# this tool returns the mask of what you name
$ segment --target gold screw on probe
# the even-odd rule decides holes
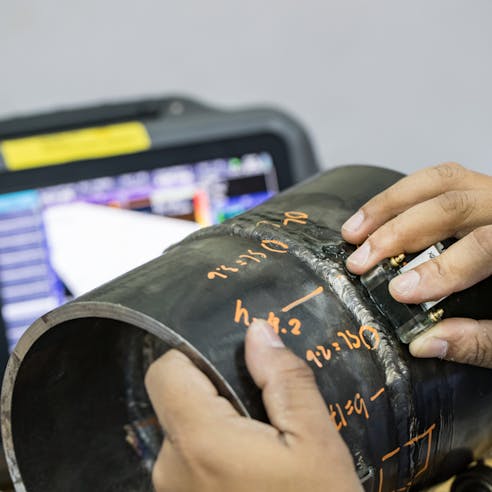
[[[442,319],[444,312],[445,311],[441,308],[434,311],[430,312],[428,316],[429,320],[433,322],[434,323],[436,323]]]
[[[405,254],[402,253],[397,256],[395,256],[390,259],[390,263],[392,267],[397,268],[398,268],[405,258]]]

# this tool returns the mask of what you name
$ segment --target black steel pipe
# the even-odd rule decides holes
[[[198,231],[156,259],[38,319],[20,341],[9,362],[2,391],[2,434],[9,467],[17,491],[151,491],[149,471],[163,438],[144,389],[143,378],[149,363],[172,346],[188,354],[242,414],[266,420],[259,393],[245,369],[242,340],[252,317],[265,317],[277,328],[288,347],[311,364],[333,419],[353,454],[359,476],[367,491],[391,491],[412,486],[412,491],[462,470],[474,459],[485,455],[492,447],[492,379],[490,370],[438,360],[416,360],[396,337],[392,326],[371,300],[360,280],[346,271],[343,262],[353,248],[342,241],[339,231],[342,223],[369,198],[401,178],[395,171],[365,166],[344,166],[319,176],[222,225]],[[492,318],[489,280],[473,288],[472,295],[456,294],[449,302],[450,312]]]

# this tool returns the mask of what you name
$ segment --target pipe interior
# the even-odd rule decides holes
[[[37,340],[26,355],[19,369],[12,400],[12,431],[14,448],[20,472],[27,490],[44,490],[66,492],[68,485],[71,492],[94,490],[102,492],[118,491],[133,492],[151,491],[150,470],[164,437],[151,406],[143,383],[146,370],[152,361],[170,348],[167,344],[141,329],[120,321],[98,318],[85,318],[66,322],[48,331]],[[101,476],[106,476],[107,480],[102,483]]]

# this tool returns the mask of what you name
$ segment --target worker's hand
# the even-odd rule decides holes
[[[471,286],[492,274],[492,177],[468,170],[457,164],[448,163],[435,167],[428,168],[404,178],[369,201],[342,226],[342,235],[348,242],[361,245],[347,260],[347,268],[355,274],[363,274],[383,259],[405,252],[417,252],[440,240],[453,236],[461,238],[441,255],[412,270],[393,279],[389,285],[391,295],[400,302],[415,303],[438,299]],[[437,357],[492,368],[492,320],[444,319],[430,330],[415,339],[410,345],[411,354],[418,357]]]
[[[348,450],[330,419],[328,411],[316,385],[312,372],[304,362],[283,346],[280,339],[266,322],[258,320],[251,324],[246,337],[246,362],[253,379],[262,391],[263,399],[271,425],[240,416],[228,400],[220,396],[212,383],[186,356],[175,350],[171,350],[151,365],[146,377],[146,386],[157,416],[165,431],[166,437],[153,471],[154,486],[157,492],[298,492],[303,490],[311,492],[358,492],[362,491]]]

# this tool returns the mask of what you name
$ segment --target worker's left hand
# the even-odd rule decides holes
[[[229,401],[219,395],[210,380],[181,352],[172,350],[152,364],[146,376],[146,386],[156,413],[166,433],[164,443],[153,470],[153,482],[157,492],[300,492],[361,492],[362,488],[357,477],[349,451],[332,422],[311,370],[306,363],[284,347],[280,339],[266,322],[257,320],[249,327],[246,338],[246,362],[254,381],[260,388],[271,425],[240,416]]]
[[[492,274],[492,177],[468,170],[455,163],[448,163],[425,169],[402,179],[369,201],[350,219],[342,226],[342,235],[349,242],[362,245],[347,259],[347,268],[357,274],[363,274],[383,259],[405,252],[417,252],[441,240],[454,236],[460,239],[441,255],[391,280],[389,287],[391,295],[400,302],[413,303],[436,300],[471,286]],[[459,318],[445,319],[427,332],[417,337],[410,345],[411,354],[418,357],[437,357],[492,368],[492,320],[478,320]]]

